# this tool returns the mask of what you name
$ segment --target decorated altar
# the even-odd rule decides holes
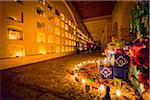
[[[97,100],[98,99],[103,99],[108,100],[108,98],[118,99],[122,100],[123,99],[137,99],[138,97],[137,93],[136,95],[134,90],[126,81],[122,81],[125,79],[121,79],[121,80],[117,78],[118,75],[117,70],[121,70],[116,68],[116,69],[108,64],[106,63],[108,63],[105,58],[103,59],[96,60],[90,61],[85,61],[76,65],[72,70],[70,73],[71,74],[73,79],[80,85],[81,85],[82,91],[83,89],[83,94],[82,94],[85,98]],[[122,67],[129,64],[126,60],[125,63],[123,65],[119,64],[120,68],[122,65]],[[126,79],[127,77],[125,76],[121,76],[124,77]],[[122,57],[118,59],[121,59],[122,61]]]

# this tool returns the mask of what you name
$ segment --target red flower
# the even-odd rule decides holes
[[[138,67],[141,66],[149,66],[149,51],[147,46],[133,46],[132,48],[131,46],[130,55],[131,63]]]

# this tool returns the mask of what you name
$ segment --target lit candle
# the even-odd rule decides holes
[[[116,91],[116,95],[119,96],[121,95],[121,91],[117,89]]]
[[[95,61],[97,62],[99,68],[100,64],[100,60]]]
[[[82,83],[85,84],[86,80],[85,82],[85,79],[82,79]]]
[[[88,61],[88,63],[91,63],[91,61]]]
[[[106,57],[103,61],[105,64],[107,62],[107,58]]]
[[[79,75],[76,74],[74,74],[74,78],[75,78]]]
[[[83,64],[86,64],[86,62],[83,62]]]
[[[110,52],[113,54],[115,54],[115,51]]]
[[[83,94],[86,95],[86,89],[85,88],[86,84],[84,83],[86,83],[85,79],[82,79],[83,86],[82,84],[83,90]]]
[[[81,65],[82,67],[82,63],[81,63],[77,65],[80,67]]]
[[[79,69],[78,66],[75,66],[74,70],[78,70]]]
[[[100,89],[104,91],[105,89],[105,87],[102,83],[100,86]]]
[[[92,62],[93,63],[95,63],[94,59]]]
[[[17,51],[16,53],[16,57],[18,57],[22,56],[22,52],[21,51]]]

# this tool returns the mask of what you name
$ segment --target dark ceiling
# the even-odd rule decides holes
[[[114,7],[116,1],[71,1],[72,3],[75,7],[81,18],[82,19],[84,19],[96,17],[108,15],[111,15],[112,13],[112,11]]]

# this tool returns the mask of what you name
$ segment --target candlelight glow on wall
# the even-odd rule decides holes
[[[23,55],[22,51],[17,51],[16,54],[17,58],[18,57],[24,56]]]
[[[10,45],[8,46],[9,56],[12,57],[18,57],[25,56],[25,50],[23,46],[19,45]]]
[[[37,35],[37,42],[46,42],[45,35],[44,33],[40,32],[38,32]]]
[[[64,22],[65,18],[65,17],[63,13],[60,14],[61,20],[63,20]]]
[[[65,24],[65,30],[67,30],[68,32],[69,28],[67,24]]]
[[[41,54],[46,54],[46,49],[44,45],[40,45],[39,47],[38,45],[38,53]]]
[[[55,20],[55,24],[59,26],[60,26],[60,19],[56,17]]]
[[[23,39],[23,35],[22,31],[20,31],[13,29],[8,29],[8,38],[11,40],[22,40]]]
[[[10,34],[9,35],[9,39],[13,40],[17,39],[16,35]]]
[[[65,24],[62,20],[61,22],[61,28],[64,28],[65,26]]]
[[[49,35],[48,38],[48,43],[53,43],[54,41],[54,36]]]
[[[58,37],[55,37],[55,42],[56,44],[60,44],[60,37],[56,36]]]
[[[60,28],[56,27],[55,28],[55,33],[56,35],[60,35]]]
[[[56,46],[56,52],[59,53],[60,51],[60,46]]]

